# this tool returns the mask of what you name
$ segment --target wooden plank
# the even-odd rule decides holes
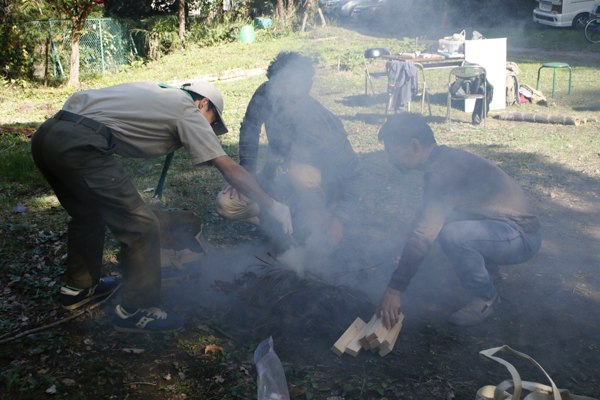
[[[383,357],[390,353],[392,351],[397,339],[398,335],[396,333],[396,335],[393,339],[390,345],[387,347],[382,346],[380,352],[379,350],[379,355]],[[402,326],[401,322],[396,325],[398,328],[397,332],[399,333]]]
[[[376,353],[379,351],[379,347],[381,343],[380,343],[377,339],[372,342],[369,343],[369,349],[372,351],[370,352]]]
[[[365,326],[355,337],[346,348],[345,353],[349,354],[355,357],[356,357],[362,348],[362,346],[360,342],[360,339],[364,337],[366,330],[369,326],[376,318],[374,315],[367,325],[365,325]]]
[[[362,337],[359,339],[359,343],[362,345],[363,349],[368,350],[370,349],[369,342],[366,337],[376,324],[378,324],[381,319],[376,317],[376,315],[374,315],[367,326],[366,327]]]
[[[398,335],[401,329],[402,323],[404,318],[404,314],[400,314],[399,319],[397,323],[389,332],[386,336],[382,343],[381,347],[393,347],[392,343]]]
[[[380,317],[371,327],[371,328],[368,332],[365,337],[366,341],[370,343],[376,339],[384,339],[389,331],[383,322],[383,317]]]
[[[404,314],[400,314],[399,320],[395,326],[391,329],[380,347],[379,355],[383,357],[388,354],[392,351],[396,342],[402,327],[402,323],[404,318]]]
[[[352,341],[362,330],[367,324],[358,316],[356,319],[344,333],[336,342],[331,349],[334,353],[340,356],[344,353],[347,347]]]

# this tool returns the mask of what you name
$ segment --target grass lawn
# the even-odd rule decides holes
[[[258,339],[235,334],[235,326],[217,302],[199,302],[195,296],[167,295],[166,307],[187,318],[183,332],[152,337],[119,335],[112,331],[110,318],[115,302],[56,328],[0,345],[2,398],[41,398],[54,385],[60,398],[79,399],[112,398],[225,399],[254,398],[256,391],[256,372],[250,360]],[[346,234],[363,267],[383,264],[388,250],[401,242],[420,198],[422,180],[417,172],[403,177],[389,165],[376,135],[384,120],[384,104],[364,94],[363,49],[383,46],[395,53],[415,49],[414,37],[400,40],[370,37],[342,27],[331,28],[275,39],[265,36],[251,46],[237,43],[190,49],[114,75],[83,79],[82,89],[146,80],[173,83],[238,69],[265,68],[281,50],[299,51],[316,59],[316,75],[312,95],[342,119],[350,140],[361,161],[363,182],[358,214]],[[598,123],[570,126],[505,121],[489,118],[485,132],[450,132],[445,119],[448,70],[426,71],[433,116],[426,115],[439,143],[471,151],[493,161],[521,183],[549,231],[538,260],[514,272],[513,296],[530,291],[545,299],[550,288],[562,296],[579,293],[585,302],[600,301],[597,258],[600,131]],[[476,352],[508,341],[534,351],[535,339],[514,331],[503,336],[494,327],[529,323],[512,308],[507,319],[474,331],[447,332],[444,327],[445,303],[422,303],[428,294],[452,299],[448,293],[460,286],[445,261],[435,262],[433,257],[428,264],[439,276],[419,279],[405,302],[408,328],[396,352],[382,361],[374,357],[336,358],[328,349],[333,342],[323,338],[276,338],[276,348],[284,364],[293,398],[366,399],[447,397],[450,390],[458,398],[472,398],[479,385],[502,382],[495,374],[492,383]],[[3,91],[0,101],[0,339],[71,315],[54,305],[59,288],[64,284],[67,214],[36,170],[28,153],[30,136],[36,126],[58,110],[75,89],[33,86]],[[224,181],[216,170],[191,168],[184,150],[177,150],[161,201],[143,189],[156,187],[162,167],[162,160],[121,160],[144,199],[155,209],[195,211],[205,222],[205,235],[214,250],[205,265],[212,270],[224,269],[230,264],[252,265],[252,246],[260,247],[263,237],[253,226],[226,222],[216,215],[212,202]],[[507,110],[577,116],[600,116],[596,82],[600,81],[600,69],[573,62],[573,94],[568,96],[565,70],[558,71],[556,98],[551,98],[552,73],[544,74],[541,85],[549,104],[512,106]],[[598,370],[591,367],[598,359],[597,328],[593,315],[574,321],[586,321],[588,333],[564,345],[565,350],[582,351],[581,364],[565,368],[562,359],[548,360],[552,373],[568,368],[574,378],[560,380],[560,388],[574,384],[576,394],[600,394]],[[225,98],[225,118],[231,132],[222,138],[222,146],[236,160],[239,126],[253,92],[266,78],[264,74],[240,80],[215,82]],[[487,38],[507,34],[524,48],[536,44],[551,49],[590,50],[581,32],[554,30],[527,30],[522,37],[509,30],[480,30]],[[535,86],[540,61],[514,58],[523,71],[518,81]],[[118,244],[108,232],[104,260],[107,273],[118,273]],[[365,284],[373,302],[385,287],[390,271],[380,268]],[[437,32],[418,41],[422,47],[445,34]],[[471,115],[452,110],[467,128]],[[379,95],[385,92],[385,79],[375,82]],[[24,213],[12,212],[19,202],[29,210]],[[242,242],[250,245],[247,253],[236,252]],[[442,278],[450,281],[434,295]],[[412,112],[421,111],[418,101],[412,103]],[[138,354],[123,352],[125,348],[141,349]],[[443,352],[457,342],[464,347]],[[527,280],[537,274],[544,277],[532,283]],[[377,60],[370,68],[385,68]],[[238,340],[231,340],[222,331],[230,332]],[[330,333],[331,338],[341,334],[342,330]],[[573,271],[560,272],[569,265]],[[456,300],[446,301],[458,307]]]

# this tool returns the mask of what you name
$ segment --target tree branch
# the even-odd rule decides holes
[[[47,325],[33,329],[25,331],[15,336],[2,340],[0,340],[0,344],[2,344],[15,340],[24,336],[27,336],[59,325],[69,321],[78,317],[98,307],[110,299],[120,288],[122,284],[118,284],[120,285],[106,298],[100,302],[95,304],[88,308],[79,312],[79,313]]]

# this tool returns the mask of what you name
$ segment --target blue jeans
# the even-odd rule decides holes
[[[519,264],[528,261],[540,250],[542,239],[541,230],[525,233],[512,221],[507,222],[492,220],[467,220],[447,223],[443,228],[438,237],[441,246],[455,270],[463,286],[474,295],[486,301],[492,300],[496,295],[492,279],[486,269],[486,264],[507,265]]]

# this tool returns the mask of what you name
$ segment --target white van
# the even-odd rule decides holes
[[[572,27],[576,29],[584,29],[590,14],[597,0],[537,0],[535,8],[533,12],[533,21],[539,23],[556,27]]]

